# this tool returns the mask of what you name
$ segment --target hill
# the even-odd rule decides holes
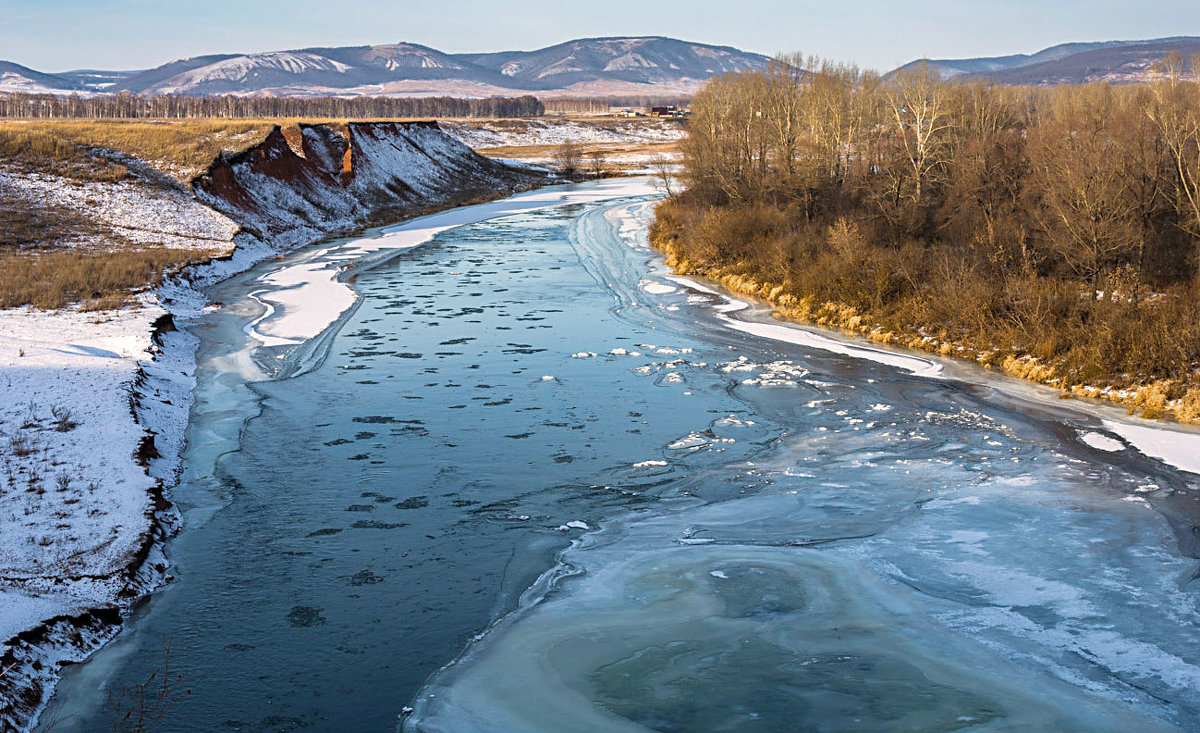
[[[1009,85],[1039,85],[1080,84],[1101,81],[1116,83],[1140,83],[1152,78],[1154,66],[1175,51],[1187,58],[1200,53],[1200,37],[1173,37],[1138,41],[1114,41],[1064,44],[1045,49],[1034,54],[960,59],[928,59],[913,61],[895,70],[891,74],[926,63],[944,79],[981,79]]]

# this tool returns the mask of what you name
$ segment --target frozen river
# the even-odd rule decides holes
[[[854,348],[778,324],[703,287],[670,277],[645,241],[655,195],[638,182],[587,184],[474,224],[467,212],[420,247],[390,251],[379,243],[402,228],[309,250],[230,280],[213,293],[225,306],[191,328],[201,340],[199,382],[184,479],[175,492],[186,526],[169,548],[175,582],[143,607],[119,640],[67,676],[46,719],[54,730],[112,730],[105,694],[142,682],[169,660],[180,683],[158,728],[173,731],[409,730],[413,731],[1190,730],[1200,729],[1200,646],[1194,498],[1200,478],[1140,454],[1094,417],[953,379],[924,357]],[[353,269],[357,301],[326,329],[311,298],[343,285],[318,277],[368,249],[374,266]]]

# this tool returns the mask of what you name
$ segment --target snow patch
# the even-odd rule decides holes
[[[1200,475],[1200,433],[1187,432],[1158,427],[1146,426],[1108,420],[1102,422],[1106,429],[1122,438],[1147,456],[1159,459],[1179,469]]]

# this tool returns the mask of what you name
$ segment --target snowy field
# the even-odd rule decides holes
[[[125,582],[120,578],[147,530],[153,511],[150,493],[156,482],[134,458],[146,433],[131,413],[131,397],[140,366],[153,359],[150,322],[165,311],[155,306],[104,313],[5,311],[0,319],[0,428],[3,445],[3,505],[0,514],[0,593],[6,613],[0,614],[0,638],[8,639],[44,619],[115,602]],[[180,393],[164,399],[186,400],[186,380],[179,381]]]
[[[15,197],[35,206],[55,206],[82,213],[82,218],[95,225],[109,238],[118,237],[124,245],[159,246],[178,249],[200,249],[229,248],[238,225],[221,214],[199,203],[191,193],[175,187],[132,178],[116,183],[84,182],[46,174],[17,173],[0,171],[0,191],[7,197]],[[97,237],[89,232],[73,240],[58,242],[59,246],[94,246]]]
[[[670,120],[642,119],[602,122],[584,122],[565,120],[509,120],[482,122],[460,122],[444,123],[442,128],[475,149],[556,145],[568,143],[583,144],[661,144],[678,142],[684,138],[684,128],[676,122]]]

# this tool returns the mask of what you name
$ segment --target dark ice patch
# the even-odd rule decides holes
[[[311,537],[328,536],[337,534],[343,531],[341,528],[322,528],[309,533],[307,536]]]
[[[297,627],[312,627],[326,623],[327,619],[321,615],[322,608],[303,606],[294,606],[288,616],[288,620],[291,625]]]
[[[349,585],[356,586],[371,585],[383,582],[384,578],[376,575],[369,570],[363,570],[349,577]]]

